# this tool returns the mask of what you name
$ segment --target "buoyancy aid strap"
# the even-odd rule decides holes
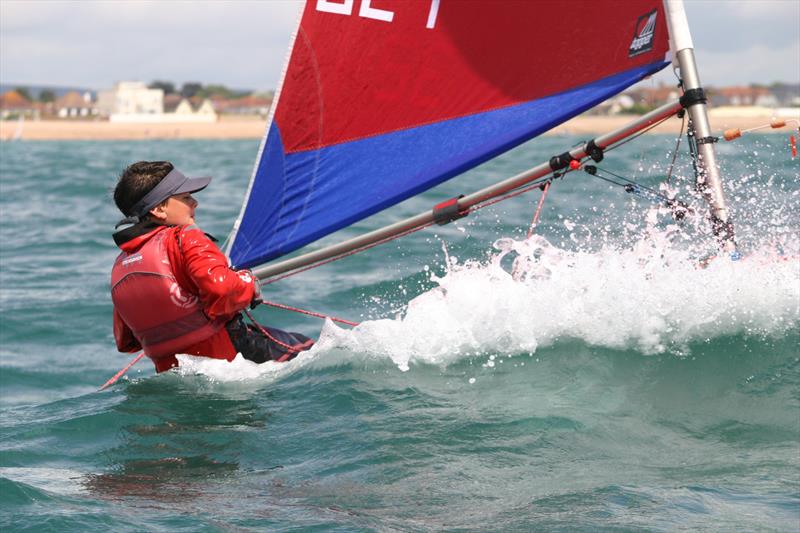
[[[206,326],[211,322],[203,312],[199,308],[196,312],[179,318],[175,320],[161,324],[155,327],[143,330],[137,332],[140,342],[144,345],[153,345],[168,341],[180,336],[186,335]],[[217,331],[223,324],[220,320],[219,324],[212,324]]]
[[[113,284],[111,288],[112,291],[121,283],[131,276],[150,276],[161,277],[175,281],[174,275],[172,276],[157,272],[141,271],[127,273]]]

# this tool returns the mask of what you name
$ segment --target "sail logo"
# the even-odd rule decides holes
[[[351,16],[353,12],[354,0],[317,0],[316,5],[316,11],[341,15]],[[394,12],[388,10],[375,8],[371,6],[372,0],[360,0],[360,6],[358,10],[358,16],[363,18],[382,21],[391,23],[394,19]],[[430,0],[428,15],[426,25],[426,29],[434,29],[439,10],[440,0]]]
[[[638,18],[633,39],[629,47],[629,58],[652,50],[654,41],[657,13],[657,9]]]

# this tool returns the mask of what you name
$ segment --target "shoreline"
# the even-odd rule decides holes
[[[189,139],[262,139],[265,131],[266,121],[257,117],[223,117],[218,122],[210,123],[113,123],[105,121],[53,120],[29,120],[24,122],[0,120],[0,141],[20,140],[27,141],[114,141]],[[632,115],[601,116],[583,115],[574,118],[548,131],[543,135],[576,135],[601,134],[623,126],[637,117]],[[712,109],[710,119],[713,132],[719,136],[725,129],[735,127],[745,129],[769,124],[770,116],[715,116]],[[670,119],[650,131],[654,133],[679,133],[680,119]],[[789,131],[791,127],[772,130],[766,127],[761,133]]]

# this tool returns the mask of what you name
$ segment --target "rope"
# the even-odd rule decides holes
[[[542,194],[538,203],[538,205],[532,220],[532,222],[527,235],[527,239],[530,239],[538,222],[541,210],[551,184],[551,182],[547,180],[542,187]]]
[[[502,196],[478,204],[473,208],[476,210],[493,205],[502,201],[512,198],[541,187],[544,182],[549,182],[556,178],[561,178],[563,174],[554,175],[552,176],[538,179],[527,186]],[[569,172],[569,170],[565,170],[564,173]]]
[[[287,352],[275,362],[285,362],[291,358],[292,354],[296,354],[307,348],[310,341],[313,345],[313,339],[302,344],[293,346],[283,343],[272,335],[254,319],[248,310],[244,309],[243,311],[250,320],[259,330],[266,337],[273,342],[284,348]]]
[[[406,236],[426,228],[434,224],[434,221],[425,224],[398,234],[390,236],[375,242],[349,251],[322,261],[316,262],[299,269],[287,272],[285,274],[262,281],[262,285],[274,283],[278,281],[312,269],[355,254],[396,239],[401,237]]]
[[[676,142],[676,146],[674,150],[671,162],[667,173],[666,182],[670,184],[673,171],[677,156],[680,146],[686,123],[686,114],[684,113],[682,120],[680,132]]]
[[[675,209],[676,207],[684,210],[688,213],[695,213],[686,203],[679,200],[671,198],[647,186],[638,183],[630,179],[607,170],[602,170],[622,180],[626,183],[621,183],[609,178],[603,176],[599,174],[599,169],[595,166],[593,172],[585,171],[592,176],[617,186],[622,187],[629,193],[636,194],[646,199],[653,201],[661,201],[668,207],[672,208],[677,218],[683,218],[679,210]]]
[[[145,356],[145,352],[143,351],[136,356],[131,362],[116,374],[102,385],[99,389],[101,391],[105,389],[115,383],[120,378],[132,367],[140,360]]]
[[[667,202],[673,201],[669,197],[652,188],[620,175],[608,170],[604,169],[602,171],[626,182],[623,184],[602,176],[596,173],[594,176],[615,185],[625,187],[632,186],[637,189],[643,189],[651,195]],[[636,193],[641,191],[632,191]],[[597,169],[598,173],[601,169]]]
[[[336,322],[352,326],[354,327],[360,325],[358,323],[335,317],[318,313],[273,302],[265,301],[261,301],[262,304],[276,308],[295,312],[323,319],[329,319]]]

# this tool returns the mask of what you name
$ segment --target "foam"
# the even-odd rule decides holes
[[[437,286],[410,300],[397,318],[365,321],[353,329],[343,329],[327,321],[314,348],[288,363],[253,364],[239,356],[232,363],[180,355],[181,373],[202,375],[219,382],[279,379],[309,364],[327,366],[356,361],[372,364],[389,362],[405,372],[414,364],[444,365],[475,356],[486,357],[484,366],[493,367],[496,357],[528,355],[560,341],[578,340],[592,346],[635,351],[648,355],[668,352],[686,356],[691,344],[731,335],[780,336],[796,328],[800,320],[800,247],[795,234],[789,231],[784,239],[751,248],[740,261],[721,256],[702,265],[697,251],[686,245],[685,232],[674,226],[656,229],[655,210],[645,235],[626,247],[607,241],[600,249],[581,249],[572,232],[576,225],[568,220],[562,222],[571,236],[559,247],[540,236],[519,240],[504,238],[494,242],[495,251],[486,262],[459,262],[445,253],[445,274],[429,274]]]
[[[441,277],[431,276],[439,286],[411,300],[403,317],[365,322],[351,331],[329,326],[323,345],[388,359],[405,371],[412,363],[443,364],[478,354],[490,355],[485,364],[492,366],[494,353],[506,355],[530,354],[559,340],[578,339],[590,345],[618,349],[633,349],[649,355],[669,351],[686,355],[689,344],[729,335],[782,335],[800,322],[800,265],[797,254],[790,258],[777,254],[775,246],[765,246],[736,261],[721,256],[702,268],[692,251],[671,249],[667,230],[624,250],[609,245],[596,251],[567,251],[536,235],[530,240],[501,239],[494,244],[498,252],[487,263],[448,261],[447,272]],[[513,255],[517,255],[509,272],[501,266]]]
[[[309,350],[301,353],[291,361],[280,363],[270,361],[262,364],[258,364],[245,359],[241,354],[237,354],[233,361],[188,355],[176,355],[179,362],[177,373],[182,376],[201,375],[213,382],[230,383],[253,381],[270,381],[277,380],[290,375],[314,360],[319,350],[316,346]]]
[[[79,495],[82,491],[82,486],[76,480],[81,479],[85,473],[73,469],[59,468],[37,467],[33,468],[27,467],[0,467],[0,477],[4,477],[17,483],[23,483],[51,493],[70,496]]]

